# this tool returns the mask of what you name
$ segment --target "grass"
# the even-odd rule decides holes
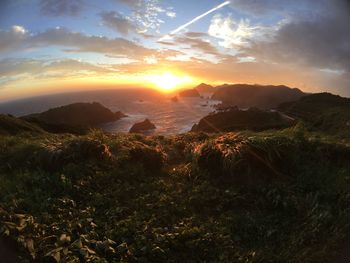
[[[268,131],[260,133],[247,132],[220,134],[188,134],[165,137],[121,134],[111,135],[94,130],[85,136],[41,134],[33,136],[26,134],[0,137],[0,232],[4,240],[14,240],[16,244],[15,252],[22,262],[242,262],[331,262],[341,251],[343,243],[347,240],[350,226],[349,164],[350,150],[348,141],[308,132],[300,126],[278,132]]]

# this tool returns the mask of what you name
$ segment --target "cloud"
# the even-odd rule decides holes
[[[255,32],[256,28],[252,27],[249,22],[249,20],[245,20],[241,19],[238,23],[229,17],[224,18],[220,15],[215,15],[211,21],[210,28],[209,26],[208,33],[209,35],[218,38],[222,40],[219,44],[226,48],[234,48],[240,46],[246,45],[250,42],[247,41],[252,37]]]
[[[211,44],[209,40],[207,40],[200,38],[196,38],[184,36],[178,36],[174,39],[174,43],[179,44],[188,45],[192,51],[200,51],[204,53],[205,55],[209,54],[212,55],[219,56],[220,54],[216,47],[215,47]]]
[[[90,36],[77,32],[72,32],[67,29],[63,28],[56,28],[54,29],[50,29],[44,32],[39,34],[32,37],[30,41],[34,47],[37,46],[43,46],[56,45],[60,46],[67,47],[66,51],[73,52],[91,52],[124,56],[130,58],[138,58],[147,55],[153,51],[137,44],[131,41],[127,40],[123,38],[117,38],[111,39],[106,37]]]
[[[151,30],[158,32],[160,27],[164,22],[160,16],[163,15],[173,18],[176,17],[176,14],[172,7],[168,6],[169,7],[164,7],[162,1],[158,0],[114,0],[120,3],[127,5],[132,11],[131,17],[133,18],[133,22],[137,24],[140,30],[147,32]]]
[[[106,66],[100,65],[96,65],[77,60],[69,59],[59,60],[55,61],[51,60],[23,59],[4,59],[0,61],[0,82],[2,86],[6,86],[16,81],[30,79],[46,79],[46,80],[58,78],[62,79],[63,78],[72,77],[70,78],[85,76],[104,74],[105,75],[112,73],[115,74],[116,70]]]
[[[128,18],[119,13],[111,11],[112,12],[104,12],[100,14],[102,21],[103,25],[104,25],[122,34],[123,35],[127,35],[131,33],[135,33],[137,30],[137,26]]]
[[[166,15],[171,18],[175,18],[176,17],[176,13],[173,11],[168,11],[167,10]]]
[[[328,5],[318,17],[308,17],[287,23],[277,30],[274,37],[268,41],[256,41],[252,43],[250,48],[246,48],[245,52],[264,59],[279,63],[300,64],[318,68],[326,68],[340,70],[344,70],[350,73],[350,32],[349,28],[350,20],[349,11],[350,13],[350,7],[345,5],[345,2],[339,1],[332,1],[333,5]]]
[[[187,32],[186,31],[185,36],[192,38],[200,38],[208,36],[208,34],[204,32]]]
[[[168,34],[159,39],[159,41],[163,41],[168,39],[177,34],[191,25],[205,17],[214,12],[230,4],[230,1],[226,1],[218,5],[204,13],[194,18],[188,22],[180,26],[173,30]]]
[[[112,39],[105,37],[93,36],[87,35],[77,32],[73,32],[65,28],[52,28],[37,34],[30,34],[26,31],[18,31],[18,28],[13,27],[10,31],[0,31],[0,53],[24,51],[37,48],[51,46],[57,46],[64,47],[66,52],[90,52],[114,55],[138,59],[151,54],[153,50],[144,47],[123,38],[116,38]]]
[[[43,15],[52,16],[75,16],[79,14],[82,10],[83,6],[83,4],[82,0],[40,0],[40,10]]]
[[[11,29],[7,31],[3,30],[0,29],[0,52],[5,53],[12,50],[16,50],[20,48],[20,44],[28,37],[27,31],[24,27],[16,25],[13,25]]]
[[[336,92],[340,91],[344,94],[350,96],[350,32],[349,28],[350,22],[350,2],[343,0],[318,0],[320,1],[306,0],[287,1],[267,0],[256,1],[250,0],[232,0],[232,6],[236,9],[242,10],[248,14],[252,15],[258,15],[280,17],[279,23],[272,26],[267,31],[270,35],[265,38],[249,37],[245,39],[246,45],[239,46],[239,52],[243,53],[242,56],[253,57],[258,61],[267,63],[271,65],[275,64],[280,66],[285,65],[289,65],[297,70],[300,68],[307,72],[313,72],[312,77],[318,76],[318,81],[314,81],[314,85]],[[225,29],[225,25],[222,20],[217,23],[216,34],[224,40],[221,44],[229,47],[234,35],[231,30]],[[218,26],[221,26],[221,34]],[[279,14],[276,16],[272,13]],[[266,24],[265,28],[269,28]]]
[[[119,1],[121,3],[125,4],[132,8],[137,8],[143,5],[144,5],[145,1],[143,0],[116,0]]]

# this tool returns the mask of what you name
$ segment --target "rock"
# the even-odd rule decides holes
[[[180,96],[183,97],[200,97],[200,96],[199,92],[195,89],[187,89],[189,90],[185,90],[179,93]]]
[[[131,128],[129,131],[131,133],[141,133],[149,130],[156,129],[156,126],[147,119],[146,118],[143,122],[135,123]]]
[[[171,98],[171,101],[174,102],[178,102],[178,98],[179,97],[175,96]]]

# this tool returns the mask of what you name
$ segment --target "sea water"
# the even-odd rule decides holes
[[[148,119],[155,124],[156,128],[151,134],[165,135],[183,133],[190,131],[191,127],[203,117],[214,111],[214,105],[218,104],[218,101],[209,100],[210,94],[202,94],[202,97],[178,97],[178,102],[174,102],[170,99],[177,94],[163,94],[152,90],[142,89],[122,89],[120,90],[113,90],[91,91],[60,94],[33,98],[0,104],[0,113],[10,114],[18,116],[41,112],[51,108],[65,105],[77,102],[98,102],[113,111],[121,111],[128,116],[115,122],[105,123],[99,127],[108,132],[128,132],[131,127],[134,123]]]

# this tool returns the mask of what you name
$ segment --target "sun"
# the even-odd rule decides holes
[[[177,86],[187,83],[191,81],[191,78],[187,76],[182,76],[174,75],[173,73],[169,72],[165,72],[158,75],[154,75],[150,76],[150,81],[159,89],[166,92],[174,90]]]

